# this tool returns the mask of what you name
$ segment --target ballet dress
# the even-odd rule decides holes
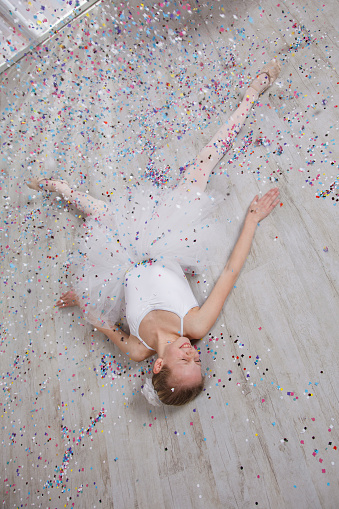
[[[178,332],[182,338],[184,326],[183,321],[185,316],[189,310],[199,305],[193,293],[184,273],[179,266],[179,270],[175,272],[157,261],[147,260],[149,261],[138,264],[127,271],[125,278],[125,287],[126,317],[130,329],[130,333],[137,337],[144,345],[148,349],[153,350],[140,336],[139,331],[140,323],[147,314],[154,310],[162,310],[171,312],[177,315],[180,319],[180,329]]]
[[[198,274],[204,272],[207,267],[220,264],[220,254],[225,246],[224,229],[216,217],[217,210],[224,201],[223,196],[213,191],[206,193],[193,186],[188,190],[181,186],[173,188],[159,188],[146,184],[112,198],[99,217],[88,216],[83,226],[85,232],[79,238],[78,250],[71,256],[72,286],[79,298],[85,319],[96,327],[111,328],[126,315],[127,320],[131,333],[139,337],[138,329],[142,319],[151,310],[160,309],[172,311],[180,317],[182,330],[184,315],[193,307],[199,305],[186,279],[187,274]]]

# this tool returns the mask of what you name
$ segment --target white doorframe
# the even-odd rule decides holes
[[[70,10],[52,26],[49,26],[47,30],[39,34],[33,26],[32,28],[30,21],[23,16],[14,5],[15,0],[0,0],[0,13],[7,22],[10,27],[15,27],[16,30],[20,31],[27,40],[27,45],[13,54],[10,59],[0,64],[0,74],[8,69],[25,55],[31,51],[37,46],[52,37],[66,25],[85,13],[104,0],[83,0],[83,3],[78,7]]]

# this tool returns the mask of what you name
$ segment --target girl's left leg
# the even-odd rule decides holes
[[[93,215],[98,216],[103,214],[107,206],[104,201],[96,199],[86,193],[82,193],[71,189],[67,183],[63,181],[45,179],[42,184],[44,189],[48,191],[54,192],[58,192],[63,198],[63,199],[72,203],[81,211],[88,215]]]

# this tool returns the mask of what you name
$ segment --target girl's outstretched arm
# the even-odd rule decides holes
[[[106,335],[106,337],[112,341],[121,351],[134,361],[139,362],[155,354],[155,351],[147,349],[135,336],[129,335],[118,327],[106,328],[101,327],[99,323],[93,324],[98,331]],[[72,307],[78,307],[82,310],[81,301],[73,289],[62,295],[56,303],[56,306],[61,309]]]
[[[118,327],[110,329],[100,327],[96,326],[96,329],[106,335],[106,337],[110,340],[125,354],[132,360],[136,362],[140,362],[156,354],[155,350],[149,350],[139,341],[137,337],[127,334]]]
[[[187,333],[193,337],[197,337],[201,338],[207,334],[216,321],[224,304],[236,281],[249,253],[257,225],[262,220],[272,211],[279,202],[279,190],[276,188],[270,190],[259,200],[257,195],[253,200],[248,210],[242,231],[230,257],[222,273],[206,301],[199,310],[187,316],[187,320],[185,326]]]

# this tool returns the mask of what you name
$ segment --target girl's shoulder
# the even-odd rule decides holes
[[[131,358],[136,362],[140,362],[156,354],[157,352],[146,347],[139,339],[139,338],[131,334],[128,339],[128,342],[131,348]]]

